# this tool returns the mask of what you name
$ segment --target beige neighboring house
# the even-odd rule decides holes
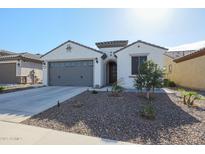
[[[205,41],[199,41],[201,42],[197,42],[189,44],[182,45],[177,47],[171,48],[165,54],[165,56],[166,78],[171,80],[175,82],[176,84],[180,86],[198,90],[205,90]]]
[[[41,83],[42,81],[42,62],[40,58],[41,55],[37,55],[28,53],[16,53],[8,51],[2,50],[0,50],[0,84],[24,84],[28,83],[32,84],[37,83]]]

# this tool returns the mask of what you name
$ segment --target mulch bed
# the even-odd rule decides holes
[[[60,107],[55,106],[22,122],[22,123],[47,128],[86,135],[121,141],[130,142],[138,144],[205,144],[205,101],[200,101],[195,104],[199,107],[190,108],[179,101],[175,94],[155,94],[153,102],[156,112],[156,116],[155,120],[148,120],[140,116],[141,107],[147,102],[145,98],[139,94],[128,92],[122,94],[121,97],[112,97],[109,92],[98,92],[98,94],[92,94],[91,92],[87,91],[61,104]]]

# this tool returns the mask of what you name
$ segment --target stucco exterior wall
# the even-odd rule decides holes
[[[117,57],[117,76],[118,80],[122,80],[123,86],[126,88],[134,88],[133,85],[133,80],[134,82],[133,76],[131,73],[131,57],[134,56],[147,56],[147,60],[152,60],[162,68],[164,65],[164,57],[163,55],[167,50],[155,47],[142,43],[139,42],[116,53]]]
[[[18,76],[27,76],[27,83],[32,83],[32,79],[30,74],[32,70],[33,71],[34,70],[35,74],[36,78],[37,76],[38,82],[42,82],[43,75],[41,74],[43,73],[42,70],[42,65],[41,63],[37,63],[26,61],[21,61],[20,66],[20,75]]]
[[[47,65],[43,66],[43,83],[46,85],[48,85],[48,62],[61,61],[65,61],[84,60],[93,60],[93,61],[94,67],[93,65],[94,71],[94,81],[93,85],[95,86],[97,85],[101,87],[103,84],[103,75],[102,68],[103,68],[102,64],[103,60],[101,58],[102,54],[94,51],[90,49],[86,48],[71,42],[69,42],[65,44],[54,50],[41,58],[44,60],[46,64]],[[66,50],[66,49],[69,44],[71,48],[71,50],[70,51]],[[98,59],[98,63],[96,63],[96,58]]]
[[[189,88],[200,90],[205,90],[205,56],[198,57],[193,59],[177,63],[173,62],[173,60],[169,57],[165,56],[166,75],[166,79],[167,78],[173,81],[178,85]],[[169,70],[169,66],[171,66],[172,67],[171,72]]]
[[[111,52],[112,55],[113,52],[118,50],[122,48],[123,47],[111,47],[107,48],[100,48],[99,50],[105,53],[109,56]]]

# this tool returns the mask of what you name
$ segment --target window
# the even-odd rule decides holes
[[[140,65],[141,65],[147,60],[147,56],[135,56],[137,57],[132,57],[132,75],[138,74],[139,72]]]

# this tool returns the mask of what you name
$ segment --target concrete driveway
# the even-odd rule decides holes
[[[33,89],[26,90],[15,92],[3,94],[0,94],[0,119],[1,121],[20,122],[24,120],[49,108],[57,104],[58,101],[62,102],[85,91],[88,87],[59,87],[55,86],[57,87],[45,87]]]

